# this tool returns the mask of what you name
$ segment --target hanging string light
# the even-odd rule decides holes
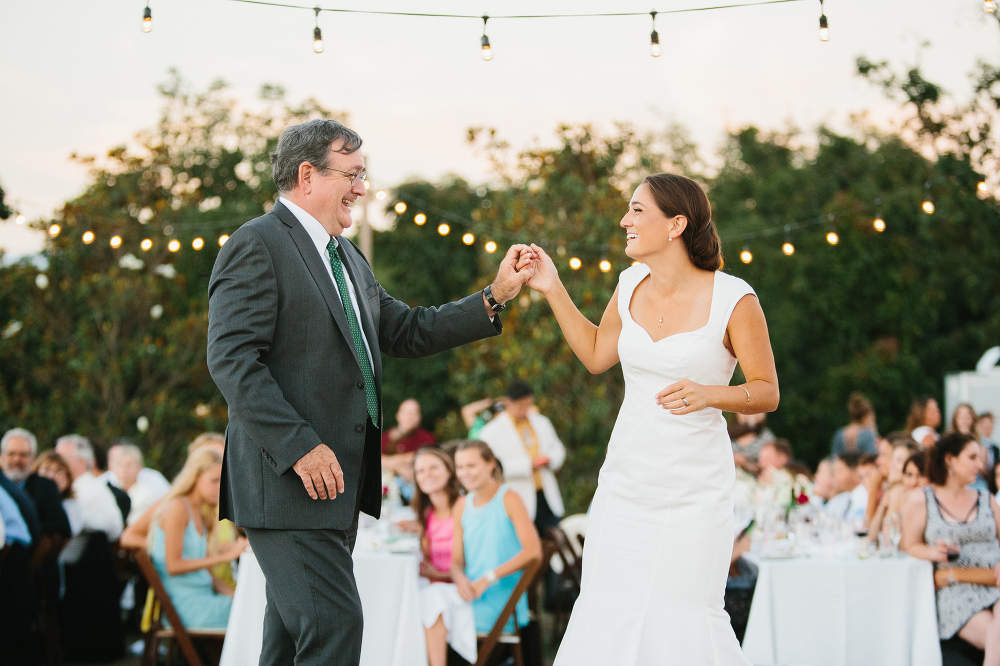
[[[230,235],[224,234],[219,237],[218,242],[219,246],[222,247],[228,240]]]
[[[482,15],[483,25],[483,34],[481,39],[482,59],[489,62],[492,58],[491,48],[489,39],[486,33],[486,27],[488,19],[488,15]]]
[[[882,202],[880,198],[877,198],[875,201],[876,206],[880,208],[873,222],[873,226],[876,231],[880,233],[885,231],[886,225],[882,213],[880,209]]]
[[[450,231],[450,226],[446,223],[441,223],[437,228],[438,233],[443,236],[447,235]]]
[[[122,239],[120,235],[115,235],[110,239],[109,244],[112,248],[116,249],[120,247],[122,243]]]
[[[471,233],[465,233],[462,238],[463,243],[466,245],[472,245],[475,241],[475,236]]]
[[[426,215],[422,213],[418,213],[414,218],[414,223],[419,226],[421,226],[426,223],[427,219]]]
[[[569,266],[574,270],[578,270],[582,266],[582,262],[579,258],[574,256],[569,261]]]
[[[782,246],[782,251],[786,256],[790,256],[794,254],[795,250],[795,246],[791,243],[790,234],[791,229],[790,225],[785,225],[785,241]]]
[[[143,13],[143,17],[142,30],[144,33],[148,33],[152,30],[152,26],[151,9],[147,3]]]
[[[753,259],[753,255],[748,245],[743,247],[743,249],[740,255],[741,261],[746,264],[751,263]]]
[[[192,248],[195,250],[201,250],[204,246],[204,240],[199,237],[192,240]]]
[[[934,213],[935,207],[930,195],[930,183],[926,181],[925,186],[924,199],[921,205],[923,212],[929,215]]]
[[[91,231],[86,231],[82,236],[82,241],[86,244],[91,244],[95,239],[95,234]]]
[[[655,22],[656,16],[658,12],[653,9],[650,13],[652,20],[652,31],[650,37],[650,52],[653,57],[659,57],[662,52],[659,41],[658,32],[656,31]]]
[[[147,251],[151,249],[153,244],[151,240],[147,238],[140,242],[140,246],[143,251]]]
[[[61,232],[61,228],[59,224],[52,224],[48,230],[49,235],[54,238]]]
[[[394,209],[397,214],[401,215],[406,212],[407,207],[406,202],[400,201],[395,204]]]
[[[823,0],[820,0],[821,8],[821,15],[819,19],[820,30],[819,33],[819,37],[821,41],[825,42],[829,40],[829,34],[828,21],[823,9]]]
[[[993,0],[984,0],[982,8],[984,12],[989,13],[996,13],[997,9],[997,3]]]
[[[175,253],[179,251],[181,247],[181,242],[175,239],[168,242],[168,250]]]
[[[839,241],[839,237],[834,226],[835,216],[832,212],[828,217],[827,232],[825,236],[827,242],[831,245],[836,245]]]
[[[381,201],[385,199],[386,197],[386,193],[381,190],[376,192],[375,196],[377,200]]]
[[[323,52],[324,49],[321,30],[318,24],[318,17],[321,10],[319,6],[314,7],[315,17],[315,24],[313,36],[314,37],[313,44],[313,51],[318,54]]]
[[[608,260],[605,259],[600,261],[599,267],[602,272],[608,272],[611,270],[612,266]]]
[[[497,248],[497,244],[493,241],[488,241],[485,245],[486,252],[490,253],[494,253]]]
[[[25,223],[26,219],[24,215],[22,214],[18,214],[15,220],[16,224],[21,225]]]

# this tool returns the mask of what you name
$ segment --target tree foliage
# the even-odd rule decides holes
[[[60,233],[48,239],[40,261],[23,261],[0,270],[0,428],[27,426],[47,444],[62,434],[77,432],[105,441],[124,435],[142,443],[152,464],[172,471],[182,461],[187,442],[203,430],[223,430],[228,413],[206,367],[207,283],[219,247],[217,239],[267,208],[276,196],[268,155],[286,124],[331,114],[311,100],[295,107],[283,103],[280,87],[263,87],[261,110],[239,110],[221,81],[200,92],[190,92],[175,72],[160,90],[164,104],[158,125],[102,156],[73,156],[90,169],[90,185],[41,228],[59,225]],[[148,430],[140,433],[136,423],[141,416],[148,420]],[[171,239],[180,242],[180,251],[167,249]],[[139,243],[149,238],[152,248],[144,252]],[[204,241],[201,251],[192,248],[196,237]],[[117,249],[108,243],[115,235],[122,240]],[[83,241],[87,231],[95,235],[91,244]]]

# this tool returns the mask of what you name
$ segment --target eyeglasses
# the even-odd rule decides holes
[[[362,183],[366,180],[367,175],[365,171],[352,172],[348,172],[328,167],[324,171],[334,171],[350,177],[352,186],[356,186]]]

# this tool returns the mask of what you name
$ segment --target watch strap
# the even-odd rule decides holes
[[[487,286],[484,290],[484,295],[491,309],[494,313],[498,313],[507,308],[505,304],[497,302],[492,293],[491,287]]]

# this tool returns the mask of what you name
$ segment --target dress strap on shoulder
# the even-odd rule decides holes
[[[620,316],[624,319],[627,318],[629,306],[635,289],[638,285],[650,272],[649,267],[645,264],[640,263],[625,270],[620,273],[619,278],[618,308]]]
[[[748,294],[756,296],[755,292],[750,285],[741,279],[718,270],[715,275],[715,284],[713,290],[713,299],[711,314],[712,325],[723,335],[728,327],[728,323],[735,308],[739,301]]]

